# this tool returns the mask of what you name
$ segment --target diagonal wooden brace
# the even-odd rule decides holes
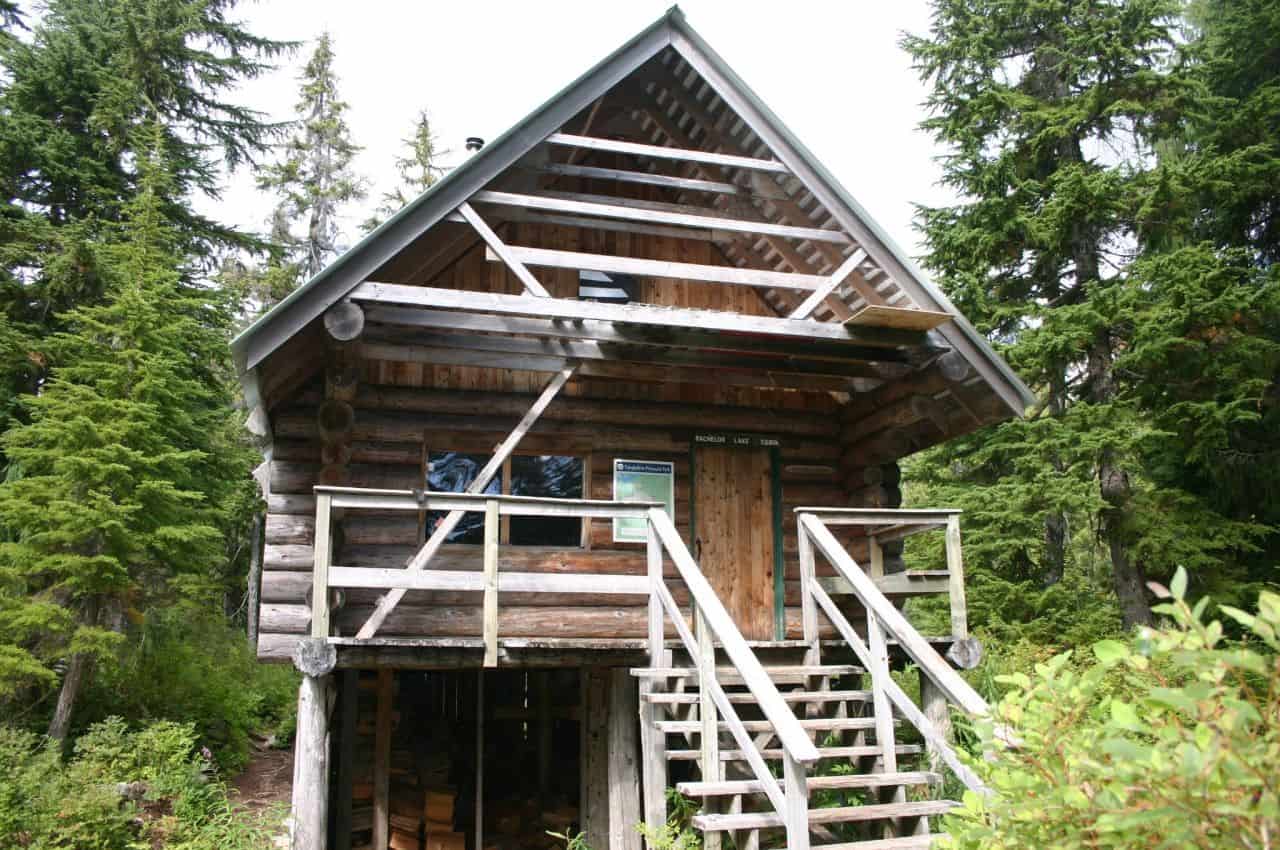
[[[529,294],[541,297],[549,297],[549,293],[537,280],[523,263],[515,257],[510,249],[475,211],[468,202],[463,202],[456,210],[473,227],[492,251],[506,264],[509,269],[519,280]]]
[[[574,363],[557,373],[548,383],[540,395],[515,428],[496,449],[493,456],[467,488],[466,493],[479,494],[483,492],[525,435],[572,376],[578,365]],[[425,568],[448,537],[457,526],[466,512],[461,509],[449,512],[439,523],[430,537],[404,568],[409,571],[419,571]],[[380,599],[374,611],[356,634],[358,639],[370,639],[407,592],[405,588],[395,588]]]

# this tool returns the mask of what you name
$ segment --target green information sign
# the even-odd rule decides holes
[[[664,504],[669,516],[674,517],[674,464],[669,462],[614,459],[613,468],[613,500],[620,501],[658,502]],[[613,542],[645,542],[647,538],[647,524],[643,519],[615,518],[613,522]]]

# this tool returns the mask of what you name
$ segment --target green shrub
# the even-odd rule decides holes
[[[162,846],[171,850],[242,850],[268,847],[270,834],[280,821],[234,810],[206,752],[197,748],[196,730],[189,724],[158,722],[132,732],[120,718],[110,718],[88,729],[76,742],[72,757],[64,764],[53,747],[35,734],[0,726],[0,847],[27,850],[135,850]]]
[[[1013,687],[994,711],[994,720],[1011,728],[1018,742],[1012,747],[998,741],[991,720],[977,723],[977,734],[993,758],[973,764],[994,792],[989,798],[968,792],[963,806],[946,819],[952,846],[968,850],[1036,847],[1071,848],[1259,848],[1275,846],[1280,829],[1280,594],[1262,593],[1257,616],[1223,606],[1222,611],[1243,626],[1248,637],[1240,643],[1224,640],[1222,623],[1205,620],[1206,598],[1193,607],[1185,601],[1186,574],[1180,570],[1157,611],[1171,620],[1167,628],[1143,630],[1128,641],[1105,640],[1093,645],[1094,660],[1084,663],[1065,653],[1035,666],[1034,675],[1016,674],[1002,678]]]

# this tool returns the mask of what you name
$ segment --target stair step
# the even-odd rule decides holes
[[[942,783],[942,776],[937,773],[917,771],[807,777],[807,784],[810,791],[937,784]],[[691,781],[677,783],[677,790],[686,797],[716,797],[763,793],[763,784],[758,780],[728,780],[716,782]]]
[[[861,667],[854,665],[778,665],[764,667],[774,685],[783,684],[806,684],[810,678],[840,676],[865,672]],[[650,679],[691,679],[689,687],[695,685],[697,680],[697,669],[693,667],[671,667],[667,668],[632,668],[630,672],[634,677]],[[721,685],[741,685],[744,681],[735,667],[717,667],[716,678]]]
[[[866,690],[814,691],[781,691],[782,698],[789,703],[845,702],[850,701],[865,702],[871,700],[871,692]],[[652,692],[641,695],[642,701],[655,704],[696,704],[699,700],[699,694],[691,692],[668,693],[664,692]],[[756,702],[754,695],[747,693],[727,693],[730,703],[745,703],[752,704]]]
[[[823,824],[878,820],[882,819],[942,815],[960,804],[947,800],[937,800],[808,809],[809,824]],[[694,827],[705,832],[771,828],[783,826],[782,817],[775,812],[734,814],[700,814],[693,817],[691,822]]]
[[[822,718],[809,720],[801,719],[800,724],[804,729],[828,731],[875,729],[875,717],[856,717],[854,718]],[[701,732],[701,721],[656,721],[654,725],[660,731],[670,734],[685,734]],[[767,732],[773,730],[773,724],[767,720],[747,720],[740,723],[747,732]],[[719,731],[729,731],[728,722],[718,722]],[[895,720],[895,725],[900,725],[899,721]]]
[[[821,845],[811,845],[811,850],[928,850],[936,840],[948,837],[946,833],[934,833],[936,834],[900,837]]]
[[[882,748],[872,745],[867,746],[817,747],[820,758],[849,758],[872,757],[879,755]],[[673,761],[696,761],[701,759],[701,750],[667,750],[665,754],[667,759]],[[896,745],[895,750],[898,755],[918,755],[924,750],[920,745],[911,744],[909,745]],[[733,761],[744,760],[741,750],[721,750],[720,755],[721,761]],[[784,750],[778,749],[760,749],[761,756],[765,759],[779,760],[783,758]]]

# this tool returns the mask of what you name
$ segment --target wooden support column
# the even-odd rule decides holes
[[[290,850],[328,850],[330,739],[329,719],[331,709],[332,671],[336,665],[336,650],[326,639],[302,639],[294,653],[294,664],[303,674],[299,689],[298,710],[295,738]]]
[[[378,672],[375,724],[373,792],[373,850],[387,850],[389,839],[389,797],[392,719],[394,692],[394,671],[381,668]]]
[[[641,819],[639,768],[639,744],[637,736],[638,701],[638,687],[626,668],[612,668],[610,672],[610,703],[608,707],[608,738],[609,850],[641,850],[641,837],[635,827]]]
[[[953,742],[953,727],[949,702],[944,694],[925,671],[921,670],[919,674],[921,707],[925,716],[947,743]],[[930,770],[937,772],[941,770],[943,764],[941,756],[935,747],[928,746]]]
[[[582,669],[580,720],[582,741],[580,751],[580,779],[581,783],[580,804],[581,829],[589,846],[598,850],[608,847],[610,833],[609,824],[608,700],[610,689],[609,668],[589,667]]]
[[[333,844],[334,850],[351,850],[355,748],[356,743],[359,679],[359,670],[343,670],[339,684],[338,706],[339,726],[337,749],[337,763]]]

